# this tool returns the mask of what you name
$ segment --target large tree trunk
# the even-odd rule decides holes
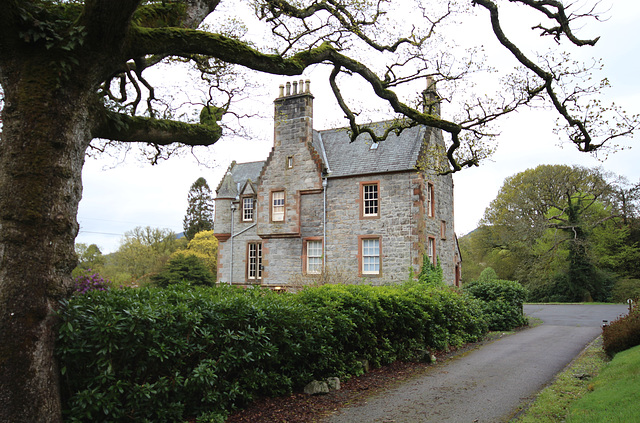
[[[80,74],[70,78],[51,68],[50,62],[35,63],[35,58],[29,63],[15,60],[16,65],[3,67],[0,75],[5,92],[5,107],[2,113],[3,126],[0,142],[0,422],[61,422],[59,374],[54,355],[57,324],[56,312],[58,301],[69,293],[71,286],[71,271],[75,265],[74,241],[78,228],[76,217],[82,189],[81,174],[86,149],[91,138],[88,117],[88,97],[92,92],[82,80],[89,79]]]

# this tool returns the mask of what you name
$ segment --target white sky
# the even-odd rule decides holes
[[[223,138],[204,155],[214,158],[212,168],[201,166],[190,156],[174,158],[154,166],[135,159],[130,159],[114,168],[109,168],[112,161],[103,159],[88,159],[83,170],[83,198],[80,204],[78,218],[80,229],[76,242],[97,244],[105,254],[117,250],[123,233],[137,226],[165,227],[180,233],[187,206],[187,196],[190,185],[200,176],[204,177],[214,191],[231,161],[246,162],[266,159],[272,145],[272,101],[277,97],[278,85],[293,78],[265,78],[265,84],[269,85],[270,96],[257,98],[254,102],[269,117],[265,119],[252,118],[246,125],[254,130],[256,139]],[[475,228],[485,209],[494,198],[506,177],[541,164],[579,164],[587,166],[601,166],[633,181],[640,180],[640,151],[638,146],[611,155],[603,162],[568,145],[562,148],[552,131],[556,117],[544,111],[526,110],[503,120],[500,125],[499,147],[493,158],[477,168],[465,170],[454,175],[455,189],[455,227],[458,235],[464,235]],[[590,55],[604,58],[604,72],[614,88],[608,90],[606,99],[622,106],[630,113],[640,113],[640,58],[640,3],[635,0],[615,0],[608,14],[610,20],[589,27],[589,34],[602,35],[595,48],[582,47]],[[317,71],[309,75],[302,75],[302,79],[311,78],[316,128],[321,129],[340,121],[341,113],[333,108],[326,82],[316,75]],[[626,141],[627,145],[637,145],[640,135],[636,135],[635,139]]]

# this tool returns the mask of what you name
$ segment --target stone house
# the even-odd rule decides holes
[[[219,241],[217,282],[247,286],[254,285],[283,288],[301,276],[335,271],[375,285],[407,281],[411,267],[419,271],[424,253],[435,263],[440,260],[446,283],[459,285],[461,259],[454,230],[453,195],[453,178],[418,169],[418,165],[433,145],[444,146],[441,130],[420,126],[404,130],[399,136],[392,134],[384,142],[374,143],[368,135],[361,135],[352,143],[345,128],[317,131],[313,129],[313,97],[309,89],[309,81],[301,82],[280,86],[280,96],[275,100],[274,145],[265,162],[232,163],[217,188],[214,231]],[[385,121],[374,124],[376,130],[384,131]]]

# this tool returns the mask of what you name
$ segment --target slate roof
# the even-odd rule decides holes
[[[392,133],[374,149],[371,148],[372,140],[368,134],[362,134],[354,142],[350,142],[348,130],[343,128],[318,131],[314,130],[313,135],[312,145],[321,158],[330,178],[410,170],[415,169],[424,140],[430,141],[433,129],[425,126],[417,126],[404,130],[399,137]],[[238,183],[241,190],[248,180],[256,183],[266,161],[246,163],[232,163],[217,190],[218,198],[235,198],[238,194]],[[382,134],[388,121],[371,124],[376,132]]]
[[[325,167],[331,172],[328,177],[338,177],[398,171],[415,169],[423,142],[430,128],[423,126],[418,126],[404,130],[400,136],[391,133],[386,140],[379,142],[377,148],[371,149],[373,142],[369,134],[362,134],[354,142],[350,142],[349,135],[346,128],[314,131],[314,146],[325,162]],[[388,122],[379,122],[372,125],[376,133],[382,134]]]
[[[242,189],[247,181],[250,180],[256,184],[257,181],[265,161],[258,161],[260,162],[238,163],[233,162],[230,166],[227,172],[220,183],[217,190],[217,198],[234,198],[239,194],[238,190],[238,186]]]

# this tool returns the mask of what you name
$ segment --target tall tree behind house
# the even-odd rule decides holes
[[[191,186],[188,196],[188,206],[183,225],[185,236],[188,240],[192,240],[197,233],[203,231],[213,230],[214,216],[214,203],[210,189],[205,179],[200,176]]]

